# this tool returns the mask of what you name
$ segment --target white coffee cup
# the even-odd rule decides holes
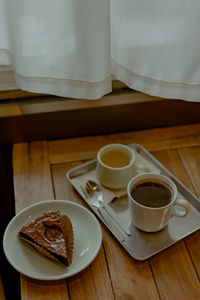
[[[165,227],[168,223],[169,219],[174,216],[179,217],[185,217],[188,213],[190,208],[186,200],[177,197],[177,188],[173,181],[166,176],[154,173],[147,173],[145,174],[137,175],[131,179],[127,187],[127,191],[130,211],[132,219],[133,224],[138,228],[144,231],[149,232],[154,232],[159,231]],[[164,206],[155,207],[151,207],[138,203],[133,197],[133,189],[137,186],[145,182],[155,182],[165,186],[169,190],[171,194],[170,202]],[[183,207],[184,211],[179,211],[173,207],[178,206]]]
[[[101,184],[106,187],[112,189],[121,189],[126,188],[129,181],[134,175],[135,152],[134,150],[127,146],[123,144],[119,144],[115,143],[116,144],[109,144],[103,147],[98,151],[97,158],[97,162],[96,175]],[[117,164],[120,162],[120,153],[122,154],[122,158],[127,158],[122,162],[126,165],[121,166]],[[112,158],[117,157],[118,153],[118,161],[112,161]],[[103,159],[107,156],[107,161]],[[110,156],[110,161],[108,160]],[[128,160],[126,164],[126,159]]]

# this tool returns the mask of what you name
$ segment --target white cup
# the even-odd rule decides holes
[[[96,175],[98,179],[101,183],[104,186],[111,189],[121,189],[125,188],[130,180],[134,175],[135,170],[134,169],[135,158],[135,154],[134,150],[127,146],[122,144],[108,144],[100,149],[97,155],[97,162]],[[116,167],[110,166],[103,162],[102,159],[103,155],[107,153],[113,153],[113,151],[118,152],[124,153],[129,159],[127,165],[126,165],[122,167]]]
[[[145,174],[137,175],[131,179],[127,187],[127,191],[130,211],[132,219],[133,224],[138,228],[144,231],[149,232],[154,232],[159,231],[164,228],[168,224],[168,220],[173,216],[180,217],[185,217],[188,213],[190,208],[186,200],[177,198],[177,188],[173,181],[166,176],[154,173],[147,173]],[[131,193],[135,186],[140,184],[138,183],[142,182],[157,182],[162,184],[170,190],[171,194],[171,198],[170,203],[164,206],[156,207],[151,207],[145,206],[135,201]],[[174,208],[175,206],[179,206],[183,207],[184,211],[179,211]]]

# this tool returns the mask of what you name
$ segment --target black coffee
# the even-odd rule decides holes
[[[171,201],[171,193],[168,187],[165,185],[159,182],[155,181],[143,181],[138,183],[132,188],[131,194],[134,200],[140,204],[144,206],[155,208],[162,207],[168,205]]]

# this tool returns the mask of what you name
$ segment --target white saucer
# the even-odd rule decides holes
[[[46,280],[55,280],[69,277],[78,273],[88,266],[94,259],[97,255],[100,249],[102,241],[102,233],[100,225],[95,216],[86,208],[78,204],[65,200],[50,200],[48,201],[40,202],[26,208],[17,214],[9,223],[5,231],[3,239],[3,246],[5,254],[9,262],[16,270],[25,275],[35,279]],[[70,219],[72,223],[74,232],[74,248],[72,264],[68,267],[63,266],[52,261],[36,251],[36,250],[19,239],[17,235],[22,226],[26,224],[37,217],[50,210],[52,211],[59,210],[61,214],[66,214]]]

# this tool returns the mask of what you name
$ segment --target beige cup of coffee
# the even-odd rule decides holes
[[[185,217],[188,213],[190,208],[186,200],[177,197],[177,190],[176,186],[173,181],[166,176],[154,173],[147,173],[145,174],[137,175],[131,179],[128,185],[127,190],[130,211],[132,219],[133,224],[138,228],[144,231],[149,232],[155,232],[160,230],[167,226],[169,219],[174,216],[179,217]],[[174,206],[181,206],[183,209],[183,211],[178,211]]]
[[[96,175],[101,184],[106,187],[112,189],[121,189],[126,188],[129,181],[134,176],[134,172],[135,154],[134,150],[129,147],[125,145],[115,143],[117,144],[109,144],[105,146],[100,149],[97,155],[97,162]]]

